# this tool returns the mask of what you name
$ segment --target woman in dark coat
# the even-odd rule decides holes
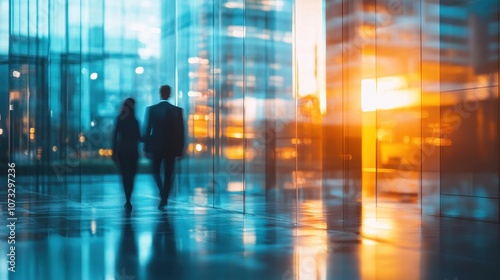
[[[135,100],[131,98],[127,98],[124,102],[121,108],[120,114],[117,119],[113,136],[113,159],[118,165],[121,174],[126,200],[125,207],[128,211],[132,209],[131,196],[133,190],[135,174],[137,173],[139,156],[138,147],[141,137],[140,136],[139,124],[135,115]]]

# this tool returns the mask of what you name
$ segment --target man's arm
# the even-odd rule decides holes
[[[181,108],[179,108],[179,113],[177,126],[178,130],[179,142],[179,156],[181,156],[184,154],[185,142],[185,132],[183,116],[183,112]]]
[[[144,142],[144,151],[147,153],[149,153],[151,148],[150,145],[151,124],[150,119],[150,107],[147,107],[146,109],[144,121],[144,127],[143,134],[142,138]]]

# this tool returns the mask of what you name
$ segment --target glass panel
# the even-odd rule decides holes
[[[376,232],[373,227],[376,223],[377,215],[377,195],[378,178],[377,173],[378,169],[377,160],[377,131],[378,117],[376,104],[377,92],[377,61],[378,63],[377,41],[379,30],[387,22],[385,17],[380,17],[380,13],[378,13],[375,1],[364,1],[362,13],[362,18],[358,19],[360,22],[358,30],[354,30],[355,37],[349,40],[349,52],[347,53],[353,62],[360,63],[358,70],[361,76],[355,76],[355,84],[359,85],[358,89],[361,97],[360,104],[361,114],[361,163],[362,171],[361,175],[362,201],[362,234],[366,236],[370,236]]]
[[[499,1],[495,0],[458,2],[454,1],[442,1],[440,11],[441,52],[440,83],[441,94],[440,103],[441,120],[440,124],[441,134],[440,142],[441,150],[441,213],[446,216],[498,222],[498,127],[499,105],[498,101],[499,45]]]
[[[177,75],[177,104],[184,109],[187,128],[187,153],[183,160],[177,190],[177,196],[179,200],[202,205],[213,205],[213,182],[216,180],[212,177],[214,160],[214,97],[218,93],[214,91],[214,77],[212,73],[218,63],[215,59],[214,33],[213,29],[214,25],[213,4],[200,1],[182,2],[178,0],[177,7],[177,37],[167,41],[168,46],[177,46],[177,50],[174,70]],[[238,211],[242,210],[241,203]]]
[[[293,84],[292,21],[293,5],[270,4],[266,1],[257,1],[253,3],[248,3],[245,10],[245,78],[244,118],[245,152],[245,212],[293,221],[296,213],[296,183],[294,178],[296,169],[297,151],[293,141],[296,137],[295,110],[296,101],[293,90]]]
[[[366,66],[370,67],[370,63],[372,62],[366,54],[368,43],[364,43],[362,35],[358,27],[363,25],[367,20],[367,14],[360,12],[364,10],[366,5],[365,1],[361,4],[346,0],[343,4],[343,21],[345,25],[343,27],[344,61],[342,87],[342,102],[343,148],[340,157],[343,162],[342,217],[342,225],[345,230],[358,231],[359,227],[361,210],[360,206],[361,184],[362,175],[361,171],[362,131],[361,93],[362,79]],[[354,22],[349,21],[352,16]]]
[[[0,0],[0,61],[3,62],[5,61],[5,56],[8,54],[9,50],[9,0]]]
[[[343,213],[342,208],[342,161],[341,157],[343,146],[342,122],[341,99],[342,93],[341,86],[342,69],[338,63],[338,58],[343,56],[338,51],[340,41],[334,40],[343,27],[341,23],[342,7],[333,1],[326,3],[322,1],[296,1],[295,18],[295,55],[296,77],[296,137],[289,139],[296,149],[297,159],[297,167],[293,177],[297,188],[298,206],[298,215],[297,219],[299,223],[313,224],[319,228],[334,228],[342,218]],[[329,17],[325,23],[325,14]],[[330,58],[325,61],[327,53]]]
[[[219,100],[217,104],[220,108],[217,117],[218,126],[216,132],[220,137],[216,160],[214,164],[214,206],[235,211],[244,211],[244,205],[245,186],[244,177],[245,165],[244,160],[246,155],[245,142],[245,119],[244,110],[246,77],[245,72],[245,42],[246,38],[245,29],[245,0],[231,1],[231,5],[226,5],[221,2],[219,13],[216,22],[220,29],[216,39],[222,51],[218,57],[218,63],[220,70]]]
[[[407,210],[413,208],[418,211],[420,207],[421,146],[422,142],[421,129],[421,55],[420,5],[417,1],[399,1],[399,6],[391,5],[391,1],[379,1],[375,13],[378,19],[376,29],[376,77],[363,81],[368,84],[375,86],[377,119],[377,203],[378,207],[397,207]]]
[[[0,103],[0,164],[6,165],[9,159],[9,141],[8,137],[9,113],[9,91],[8,87],[0,87],[0,100],[2,100]],[[7,64],[0,64],[0,76],[5,77],[9,77],[9,68]]]
[[[0,166],[6,166],[8,159],[9,144],[8,139],[9,102],[9,91],[8,82],[10,74],[8,62],[9,42],[10,42],[9,37],[9,0],[0,0],[0,77],[4,77],[5,85],[0,88],[0,160]]]
[[[421,197],[422,205],[422,213],[426,215],[439,215],[440,211],[440,155],[441,151],[438,144],[437,146],[433,140],[441,138],[440,127],[440,116],[441,112],[440,103],[440,65],[439,61],[440,43],[439,13],[440,5],[434,1],[424,1],[422,4],[421,16],[422,44],[421,42],[422,69],[421,73],[422,85],[422,118],[421,122],[422,132],[422,139],[428,139],[433,141],[424,141],[421,143],[422,185]]]

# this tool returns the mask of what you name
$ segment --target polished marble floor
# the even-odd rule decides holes
[[[123,208],[123,197],[117,178],[98,179],[82,185],[81,190],[61,189],[60,193],[53,191],[34,190],[27,187],[18,187],[16,206],[16,273],[8,271],[9,246],[8,241],[9,231],[5,225],[0,232],[0,279],[184,279],[443,279],[500,279],[500,249],[498,224],[428,217],[409,212],[379,208],[374,215],[367,215],[368,210],[361,211],[359,231],[326,230],[324,225],[337,216],[314,215],[297,225],[285,219],[271,219],[259,215],[245,214],[172,200],[164,211],[156,209],[158,201],[154,188],[148,187],[143,191],[136,189],[133,200],[134,209],[127,213]],[[8,225],[6,199],[0,199],[2,224]],[[79,192],[77,196],[82,202],[66,199],[68,192]],[[0,196],[7,197],[6,191],[2,189]]]

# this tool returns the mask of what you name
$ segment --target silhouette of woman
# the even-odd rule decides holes
[[[122,105],[120,113],[117,119],[113,135],[113,151],[112,155],[113,159],[117,164],[121,174],[124,191],[126,198],[125,209],[130,210],[132,209],[131,196],[133,189],[135,176],[137,172],[139,155],[138,150],[138,145],[140,141],[140,135],[139,124],[135,115],[135,100],[131,98],[127,98]]]

